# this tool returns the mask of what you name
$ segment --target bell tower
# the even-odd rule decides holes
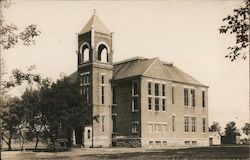
[[[94,147],[107,147],[111,146],[112,125],[111,112],[111,81],[113,74],[113,53],[112,38],[112,34],[107,28],[96,14],[95,11],[93,15],[84,27],[80,32],[77,37],[78,45],[78,75],[80,82],[81,91],[83,98],[84,102],[84,106],[92,117],[96,117],[98,119],[92,121],[85,127],[84,131],[87,136],[84,136],[84,143],[85,147],[91,146]]]

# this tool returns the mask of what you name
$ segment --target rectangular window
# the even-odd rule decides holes
[[[164,84],[162,84],[162,96],[166,96],[165,93],[166,85]]]
[[[113,133],[116,133],[117,131],[116,123],[116,119],[117,115],[113,114],[112,116],[113,126]]]
[[[165,111],[166,109],[166,99],[162,99],[162,110]]]
[[[189,132],[189,117],[184,117],[184,132]]]
[[[155,110],[158,111],[159,111],[160,104],[159,103],[159,98],[155,98]]]
[[[104,86],[101,86],[101,104],[104,104],[104,97],[105,99],[104,94]]]
[[[90,75],[88,73],[86,76],[86,83],[89,84],[90,82]]]
[[[138,95],[138,82],[136,81],[132,81],[132,94],[133,96]]]
[[[116,104],[116,88],[117,87],[113,86],[112,91],[112,98],[113,104]]]
[[[166,134],[167,130],[167,124],[162,124],[163,133],[164,131]]]
[[[91,137],[91,132],[88,128],[87,133],[87,138],[90,139]]]
[[[197,145],[197,141],[192,141],[192,145]]]
[[[80,87],[80,94],[83,95],[83,87]]]
[[[152,98],[150,96],[148,99],[148,110],[152,110]]]
[[[175,88],[176,87],[172,86],[172,104],[175,104]]]
[[[185,88],[184,91],[184,105],[187,106],[188,106],[188,89]]]
[[[159,84],[157,83],[155,83],[155,96],[159,96]]]
[[[163,147],[167,147],[167,141],[163,141]]]
[[[161,141],[155,141],[155,146],[157,147],[161,147]]]
[[[85,86],[86,88],[86,94],[87,104],[90,104],[90,86],[89,85]]]
[[[172,115],[172,131],[175,132],[175,115]]]
[[[153,131],[153,124],[148,124],[149,133],[152,133]]]
[[[206,118],[202,118],[202,128],[203,132],[206,132]]]
[[[80,81],[80,85],[84,84],[83,83],[83,75],[80,75],[80,79],[79,77]]]
[[[104,75],[101,75],[101,84],[105,84],[105,79]]]
[[[204,109],[205,105],[205,91],[202,91],[202,106]]]
[[[161,130],[161,125],[159,124],[155,124],[155,130],[156,132],[160,132]]]
[[[192,106],[195,106],[195,89],[191,89],[192,102]]]
[[[138,133],[139,129],[139,125],[138,122],[132,122],[132,133]]]
[[[148,95],[152,95],[152,82],[148,82]]]
[[[154,142],[153,141],[149,141],[149,146],[152,147],[154,146]]]
[[[192,126],[191,129],[192,127],[192,132],[196,132],[196,117],[191,117],[191,122]]]
[[[138,111],[138,97],[133,97],[132,100],[132,111],[135,112],[133,111]]]
[[[105,116],[103,116],[105,115],[101,116],[101,131],[104,132],[105,132]]]
[[[185,145],[190,145],[190,141],[185,141]]]

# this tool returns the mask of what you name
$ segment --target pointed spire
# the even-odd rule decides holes
[[[86,33],[91,31],[91,29],[94,29],[95,32],[98,32],[106,34],[111,34],[111,33],[103,23],[97,15],[96,13],[96,9],[94,9],[94,13],[93,15],[84,27],[79,34],[81,34]]]

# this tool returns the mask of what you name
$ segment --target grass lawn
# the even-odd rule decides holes
[[[129,148],[92,148],[86,149],[88,148],[82,148],[72,149],[71,151],[59,152],[36,152],[26,151],[28,152],[13,151],[3,152],[3,160],[36,160],[34,159],[50,160],[54,159],[61,160],[115,160],[113,159],[122,160],[128,159],[131,160],[154,160],[177,159],[221,159],[249,159],[249,146],[245,145],[232,145],[230,146],[218,146],[197,148],[175,149],[151,149]]]
[[[249,157],[249,146],[244,145],[246,146],[218,146],[208,147],[198,148],[176,149],[171,149],[155,150],[151,150],[147,152],[121,153],[123,154],[104,154],[84,156],[87,159],[97,160],[110,159],[119,159],[124,160],[122,159],[137,160],[145,160],[172,159],[248,159]]]

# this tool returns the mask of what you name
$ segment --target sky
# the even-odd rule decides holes
[[[19,45],[9,50],[3,52],[3,56],[8,73],[15,68],[24,69],[31,65],[36,65],[37,71],[44,77],[50,77],[56,80],[62,72],[68,75],[77,70],[76,39],[75,35],[81,30],[93,14],[94,9],[96,9],[97,14],[109,30],[114,32],[114,61],[118,61],[137,56],[149,58],[158,57],[164,61],[172,62],[179,68],[191,75],[204,84],[209,86],[209,122],[218,121],[224,129],[226,123],[233,120],[240,129],[244,123],[249,122],[249,59],[245,60],[240,59],[234,62],[231,62],[223,57],[228,53],[227,47],[234,44],[235,40],[233,36],[229,35],[221,35],[218,30],[219,26],[223,24],[222,19],[232,12],[236,8],[244,4],[239,0],[197,0],[149,1],[82,1],[78,0],[72,1],[55,1],[51,0],[43,1],[32,1],[18,0],[13,3],[10,8],[4,11],[4,16],[8,23],[14,23],[20,31],[30,24],[36,24],[41,31],[41,35],[37,37],[35,46],[26,47]]]

